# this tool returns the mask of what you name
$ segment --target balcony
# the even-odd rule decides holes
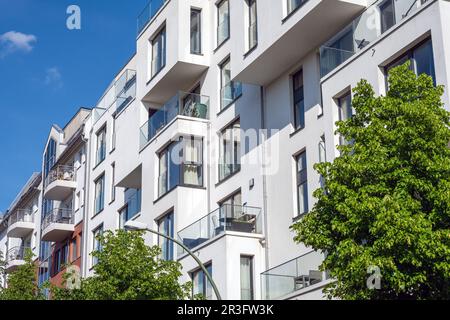
[[[104,113],[110,109],[113,109],[112,113],[116,114],[123,110],[129,103],[135,99],[136,95],[136,70],[127,69],[122,73],[120,77],[111,84],[95,107],[93,114],[94,118],[94,122],[97,122]]]
[[[386,10],[383,13],[380,8],[382,4],[385,4],[385,0],[377,0],[358,17],[347,26],[328,41],[320,47],[320,54],[321,76],[325,76],[356,54],[378,39],[383,34],[391,28],[411,16],[423,6],[432,1],[407,0],[397,1],[393,1],[393,10]]]
[[[137,31],[138,35],[142,32],[147,25],[153,18],[167,1],[170,1],[168,0],[151,0],[144,9],[138,17],[137,26]]]
[[[33,232],[34,228],[34,218],[33,214],[31,210],[24,210],[20,209],[15,212],[9,217],[8,224],[7,236],[11,238],[22,238],[28,235]]]
[[[180,240],[185,246],[191,250],[212,239],[227,232],[236,232],[256,234],[261,234],[263,233],[261,208],[259,208],[244,206],[224,205],[177,233]],[[179,247],[178,255],[180,256],[184,254],[184,250]]]
[[[10,249],[7,253],[6,257],[6,261],[5,272],[7,273],[11,273],[15,271],[18,267],[25,264],[25,257],[27,250],[31,250],[31,248],[21,246],[23,247],[17,247]]]
[[[153,110],[154,112],[149,118],[149,119],[140,129],[140,145],[141,149],[144,147],[161,131],[173,120],[178,116],[182,116],[200,119],[209,119],[209,97],[196,94],[179,92],[178,94],[171,99],[158,110]]]
[[[56,200],[61,201],[65,199],[72,194],[72,193],[76,188],[76,175],[75,170],[73,166],[60,165],[52,169],[45,180],[44,189],[44,197],[49,200]]]
[[[328,279],[327,273],[319,271],[319,267],[322,263],[324,258],[323,254],[313,251],[260,274],[261,278],[263,291],[263,298],[269,300],[279,299],[287,296],[295,292],[320,283]]]
[[[72,209],[63,209],[55,209],[49,213],[43,218],[42,225],[42,241],[55,242],[61,242],[69,236],[74,232],[74,214]]]

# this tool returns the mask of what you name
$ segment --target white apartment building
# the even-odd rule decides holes
[[[152,0],[139,17],[136,53],[117,74],[93,110],[81,109],[63,130],[54,125],[45,148],[37,209],[33,220],[40,267],[40,282],[50,279],[59,284],[66,262],[79,266],[83,277],[91,276],[96,260],[89,254],[99,246],[94,237],[103,231],[121,229],[128,220],[144,222],[150,227],[180,240],[195,253],[211,273],[224,299],[323,299],[323,286],[331,282],[326,273],[317,271],[324,255],[293,241],[294,235],[290,227],[314,206],[313,191],[321,187],[321,177],[312,169],[315,163],[332,160],[339,154],[336,146],[343,142],[335,133],[335,121],[352,116],[351,91],[362,77],[371,83],[378,94],[385,95],[387,70],[410,59],[413,71],[431,75],[437,84],[447,85],[450,74],[450,39],[444,32],[450,29],[450,1],[443,0]],[[149,245],[161,245],[163,258],[177,260],[183,265],[183,281],[193,281],[195,294],[200,293],[211,299],[215,298],[210,285],[194,260],[172,243],[149,234],[145,237]],[[0,248],[10,248],[14,234],[9,232],[11,216],[7,214],[0,230]],[[18,234],[25,245],[31,232]],[[450,106],[447,89],[443,97],[445,105]]]

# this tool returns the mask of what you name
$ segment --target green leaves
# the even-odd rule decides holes
[[[376,97],[373,88],[363,79],[354,90],[353,105],[356,113],[351,119],[337,123],[337,133],[353,144],[338,147],[342,154],[332,163],[316,165],[316,169],[325,178],[326,192],[318,189],[314,194],[318,201],[312,211],[292,228],[296,231],[296,240],[328,254],[321,268],[328,270],[335,281],[326,290],[329,296],[345,299],[450,299],[450,151],[448,147],[450,139],[450,113],[445,110],[441,101],[443,87],[434,87],[432,79],[424,74],[418,77],[405,65],[392,69],[389,78],[389,89],[386,97]],[[382,278],[380,291],[369,289],[366,283],[368,276],[367,269],[373,265],[380,268]]]
[[[72,291],[54,287],[52,288],[53,298],[61,300],[159,300],[171,300],[186,299],[190,297],[191,289],[190,283],[181,285],[178,281],[181,276],[181,265],[177,262],[159,259],[161,252],[159,247],[150,247],[145,244],[142,232],[128,232],[121,229],[114,233],[109,231],[104,233],[99,239],[103,250],[92,253],[99,261],[94,267],[95,275],[81,280],[81,287]]]

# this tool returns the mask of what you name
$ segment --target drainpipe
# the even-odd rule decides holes
[[[88,237],[89,205],[89,191],[90,185],[89,181],[90,177],[90,157],[91,149],[89,145],[92,137],[93,127],[92,125],[89,134],[89,139],[87,139],[83,133],[82,139],[85,144],[85,151],[86,155],[85,161],[84,184],[84,193],[83,198],[84,202],[83,223],[83,230],[82,243],[80,247],[82,249],[81,256],[81,264],[82,276],[83,278],[87,276],[87,261],[88,261],[86,253],[88,252]]]

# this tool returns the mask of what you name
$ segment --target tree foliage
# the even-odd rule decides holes
[[[44,297],[37,283],[37,267],[33,260],[33,254],[31,249],[26,249],[24,256],[25,264],[18,266],[15,271],[8,275],[7,282],[8,283],[7,287],[2,289],[0,293],[0,300],[42,300]]]
[[[79,288],[70,290],[65,288],[52,287],[51,290],[53,299],[58,300],[174,300],[189,298],[191,291],[190,283],[182,284],[178,282],[181,275],[181,266],[178,262],[161,260],[161,249],[157,246],[151,247],[146,245],[141,232],[129,232],[122,230],[114,232],[109,231],[98,237],[103,250],[93,252],[93,256],[98,259],[98,263],[93,267],[94,275],[81,280]],[[74,275],[66,273],[66,282]]]
[[[337,133],[353,143],[339,147],[341,155],[331,163],[316,164],[316,169],[325,179],[325,189],[316,190],[314,195],[318,200],[312,211],[293,227],[296,232],[296,240],[327,254],[321,269],[328,270],[335,280],[326,290],[328,296],[346,299],[450,299],[450,149],[450,113],[445,110],[441,101],[443,86],[434,87],[432,78],[423,74],[418,77],[411,71],[408,63],[392,70],[388,78],[389,88],[386,96],[376,97],[373,88],[363,79],[354,90],[353,106],[356,113],[351,119],[337,123]],[[381,272],[381,290],[371,289],[367,286],[368,270],[372,266],[377,266]]]

